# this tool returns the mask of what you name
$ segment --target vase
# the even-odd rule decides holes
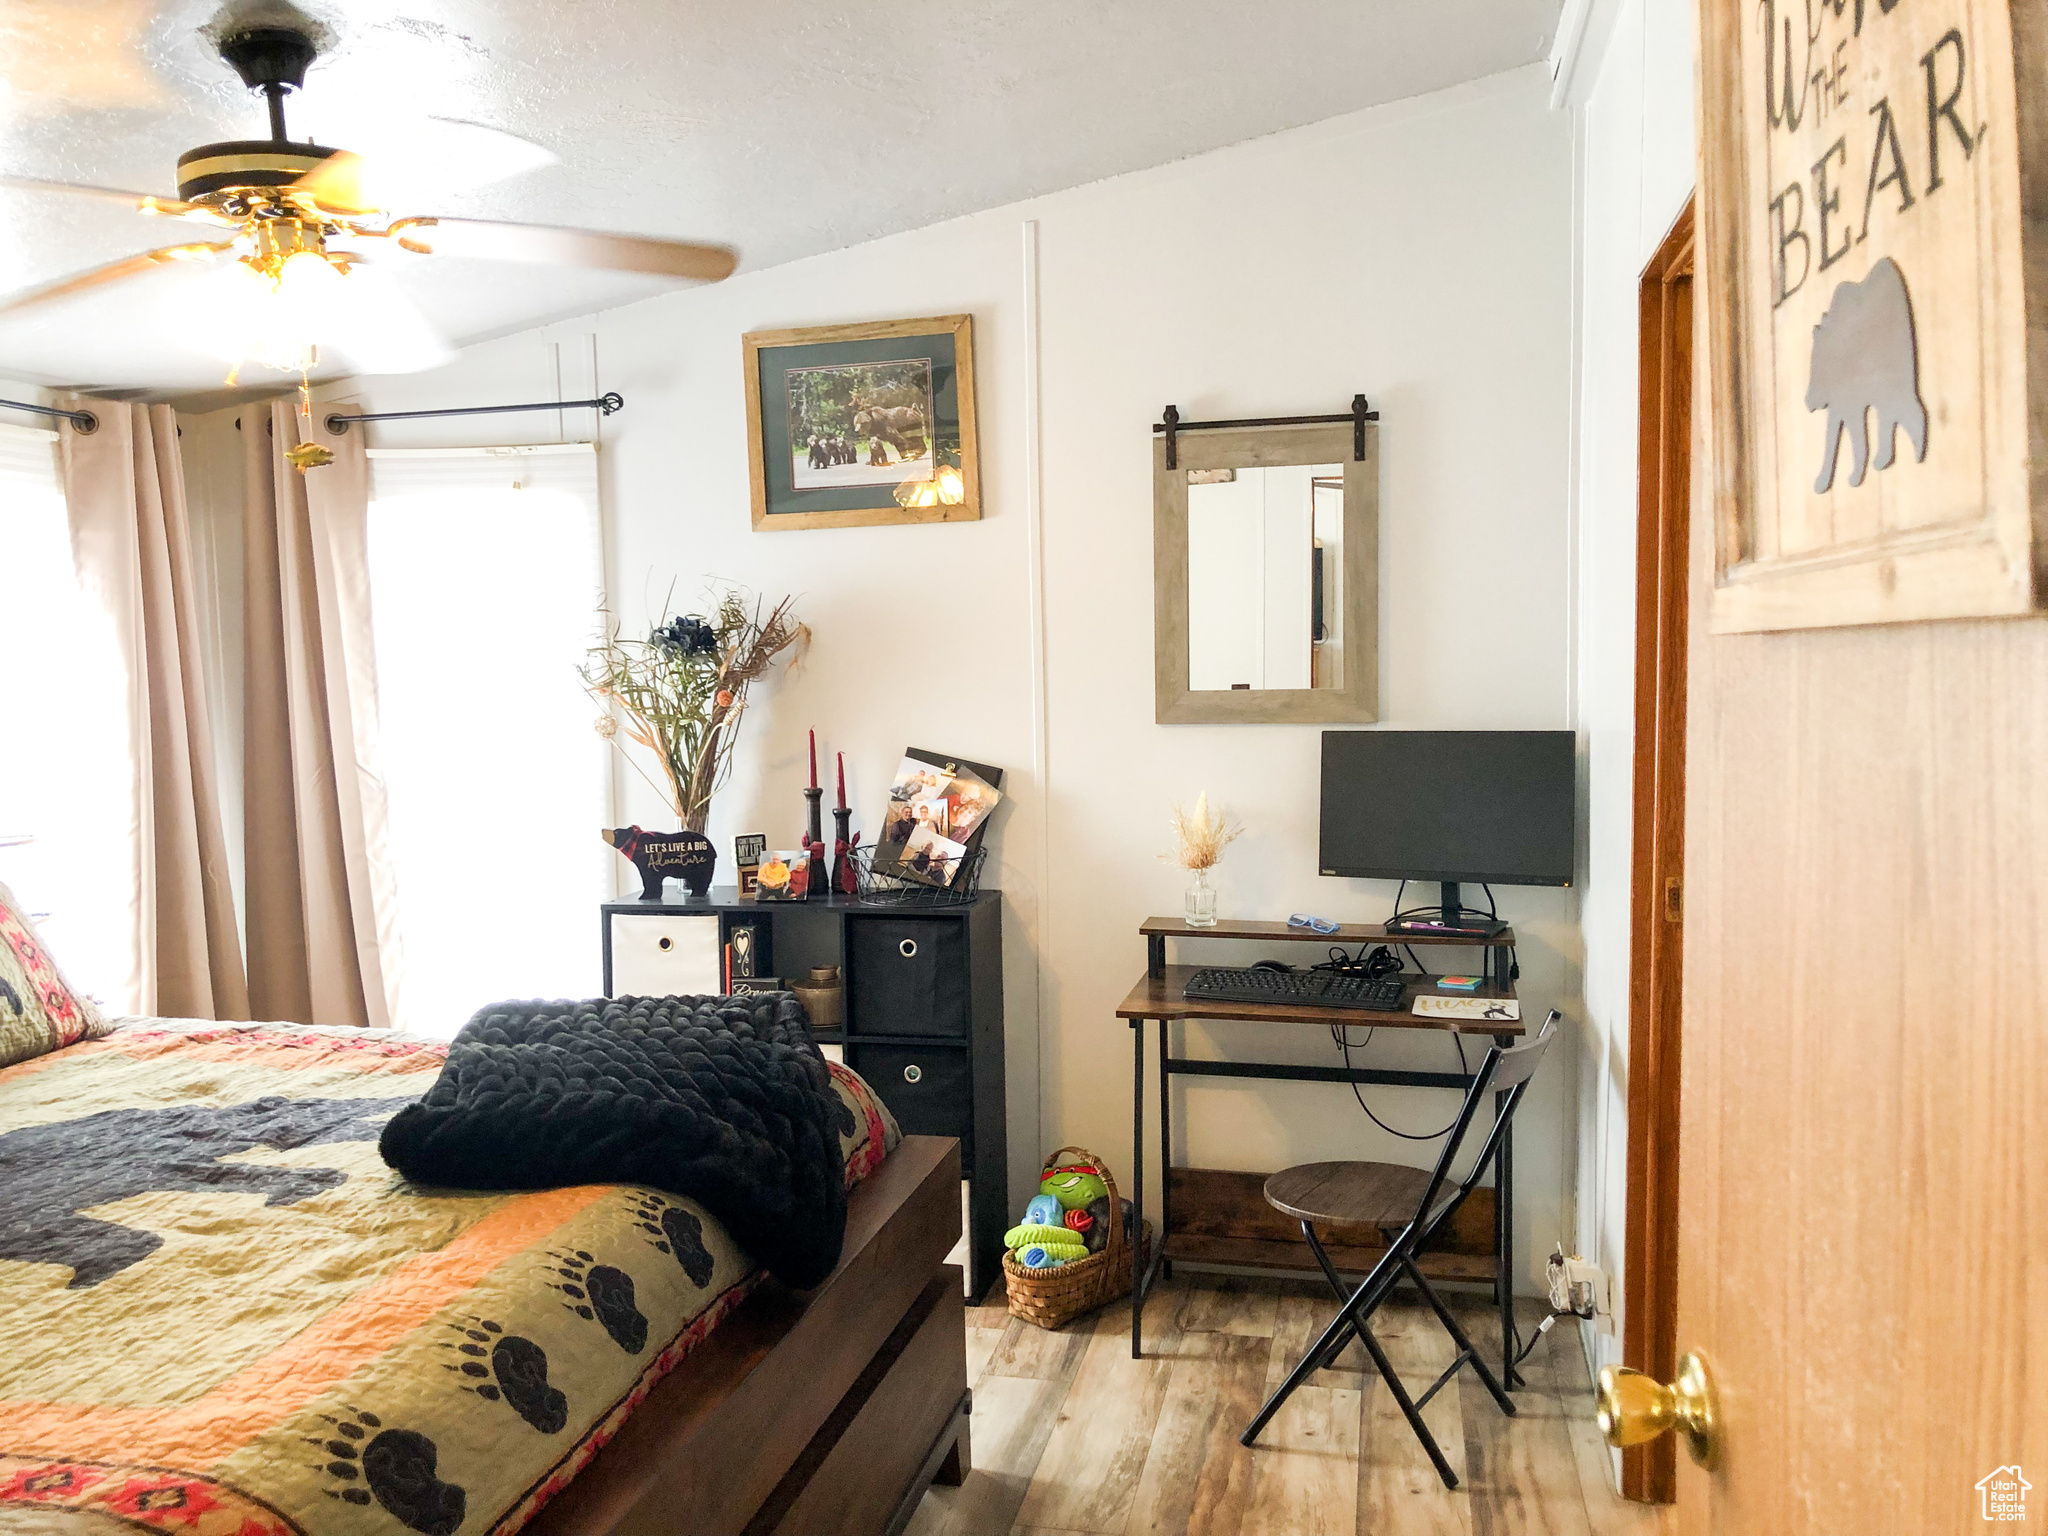
[[[1192,879],[1184,898],[1184,914],[1187,925],[1193,927],[1208,927],[1217,925],[1217,892],[1209,881],[1207,868],[1197,868],[1192,871]]]

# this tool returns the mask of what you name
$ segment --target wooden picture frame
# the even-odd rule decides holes
[[[2048,292],[2048,17],[2037,0],[1700,0],[1701,283],[1710,411],[1706,444],[1716,563],[1708,624],[1720,633],[2033,613],[2048,605],[2048,465],[2038,451],[2048,429],[2048,348],[2039,344]]]
[[[981,518],[971,315],[962,315],[756,332],[742,337],[753,528],[760,531],[971,521]]]
[[[1354,455],[1354,426],[1344,423],[1183,430],[1177,437],[1177,468],[1168,471],[1166,441],[1156,436],[1153,443],[1154,497],[1155,716],[1156,723],[1371,723],[1378,719],[1378,424],[1364,425],[1364,457]],[[1189,644],[1189,475],[1229,469],[1342,464],[1343,468],[1343,570],[1341,606],[1344,657],[1343,686],[1321,688],[1193,689]]]

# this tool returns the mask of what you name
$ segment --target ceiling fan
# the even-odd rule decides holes
[[[206,264],[218,273],[211,302],[199,304],[200,340],[234,365],[229,384],[250,363],[305,377],[317,366],[322,345],[336,346],[364,372],[401,372],[434,365],[448,355],[444,345],[397,287],[377,282],[376,252],[394,247],[417,256],[444,255],[575,266],[715,283],[732,272],[736,254],[723,246],[586,230],[462,218],[392,214],[388,167],[377,158],[288,138],[283,98],[300,87],[318,51],[311,35],[295,27],[259,26],[231,33],[218,43],[221,56],[268,105],[270,138],[205,144],[180,155],[177,198],[26,178],[0,177],[0,186],[73,195],[120,203],[139,213],[211,225],[220,237],[165,245],[0,300],[3,316],[179,263]]]

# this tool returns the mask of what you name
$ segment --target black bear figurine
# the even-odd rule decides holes
[[[660,901],[665,877],[683,879],[693,899],[707,896],[717,861],[713,843],[701,833],[685,830],[674,833],[648,832],[637,826],[601,830],[601,837],[636,866],[643,881],[641,900]]]

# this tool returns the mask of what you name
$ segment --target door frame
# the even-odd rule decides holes
[[[1629,1021],[1622,1351],[1623,1363],[1668,1382],[1676,1371],[1679,1115],[1689,553],[1692,468],[1694,205],[1690,198],[1641,276],[1639,288],[1639,436]],[[1622,1453],[1621,1490],[1629,1499],[1667,1503],[1675,1499],[1675,1437],[1666,1435]]]

